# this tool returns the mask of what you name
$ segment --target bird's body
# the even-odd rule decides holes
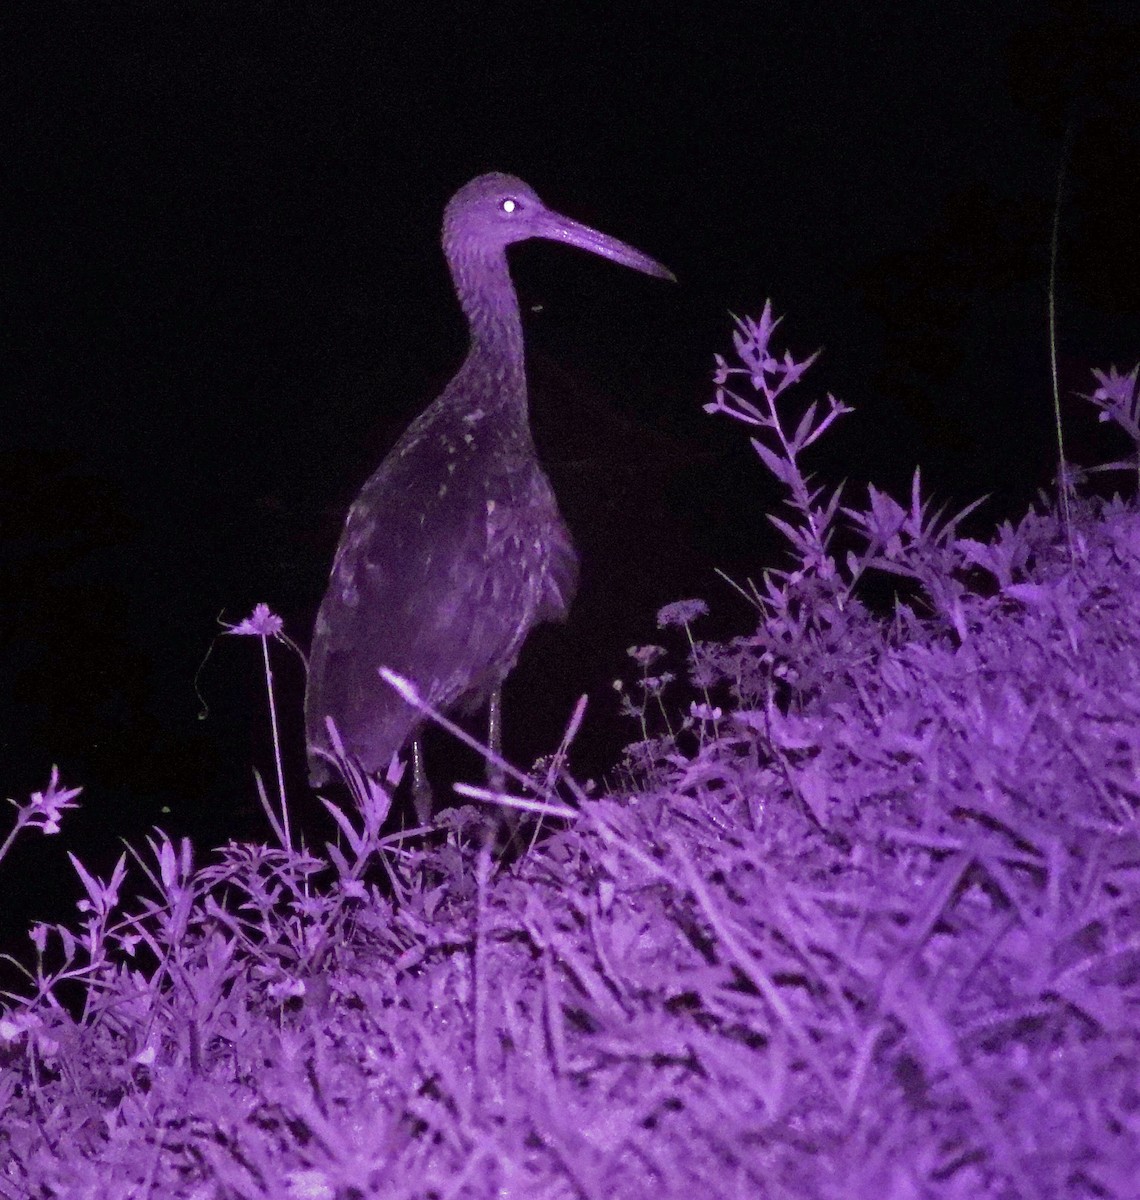
[[[534,446],[529,423],[521,321],[504,254],[507,243],[531,236],[556,237],[645,271],[671,278],[665,269],[633,249],[548,211],[526,184],[508,175],[479,176],[455,195],[444,213],[444,249],[471,332],[471,346],[462,367],[440,396],[412,423],[366,484],[350,510],[314,629],[306,703],[306,727],[313,778],[323,782],[328,741],[326,718],[331,717],[347,752],[367,773],[381,773],[414,735],[423,717],[378,675],[382,665],[409,679],[428,703],[439,710],[477,706],[497,693],[535,623],[565,620],[577,586],[578,558]]]

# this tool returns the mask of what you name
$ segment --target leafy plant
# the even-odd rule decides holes
[[[683,629],[692,702],[660,646],[630,651],[642,677],[622,692],[641,732],[640,782],[617,795],[588,795],[567,772],[562,751],[538,773],[506,772],[525,796],[462,790],[547,816],[548,836],[511,862],[497,863],[457,816],[429,842],[384,830],[390,790],[343,763],[354,799],[348,809],[322,796],[336,835],[311,852],[295,845],[285,799],[263,801],[278,845],[229,844],[207,857],[157,831],[100,877],[76,857],[78,920],[31,929],[31,958],[0,1012],[0,1197],[144,1198],[567,1195],[838,1200],[866,1196],[1040,1200],[1133,1195],[1139,1150],[1140,908],[1137,765],[1140,761],[1140,517],[1133,502],[1073,496],[1071,541],[1050,505],[975,541],[922,497],[918,472],[905,505],[873,488],[860,509],[805,475],[802,459],[845,406],[790,407],[806,365],[768,350],[775,323],[767,305],[761,321],[737,323],[744,367],[719,366],[717,412],[743,413],[789,501],[778,522],[793,558],[748,591],[758,628],[726,644],[694,639],[705,603],[682,600],[659,613],[661,629]],[[0,855],[27,826],[53,834],[76,794],[52,782],[23,805]],[[869,568],[912,585],[888,615],[868,611],[858,593]],[[1135,387],[1108,375],[1097,407],[1132,413]],[[238,628],[270,641],[282,632],[266,608]],[[757,386],[751,399],[723,387],[742,373]]]

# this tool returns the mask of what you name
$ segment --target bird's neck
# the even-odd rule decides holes
[[[499,393],[506,402],[521,406],[525,412],[526,395],[523,336],[517,297],[509,273],[505,254],[501,252],[492,255],[459,259],[450,265],[460,303],[469,323],[470,345],[468,365],[478,364],[495,372]]]

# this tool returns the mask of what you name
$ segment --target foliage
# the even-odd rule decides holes
[[[516,803],[556,823],[529,853],[497,864],[465,809],[429,839],[382,833],[391,798],[380,782],[352,776],[353,807],[325,800],[337,837],[312,854],[292,847],[285,803],[265,807],[281,846],[228,845],[200,866],[190,845],[157,832],[101,881],[72,857],[83,894],[77,928],[35,926],[24,988],[0,1014],[0,1197],[552,1197],[1053,1198],[1133,1196],[1140,1151],[1140,720],[1140,512],[1122,499],[1076,501],[1071,548],[1049,505],[979,541],[923,498],[918,473],[905,504],[871,487],[861,508],[803,474],[801,457],[848,408],[832,398],[793,417],[794,390],[810,363],[771,353],[771,307],[736,333],[741,368],[718,363],[715,409],[751,425],[759,458],[787,490],[788,512],[775,518],[792,558],[749,591],[757,629],[726,644],[694,640],[705,603],[685,600],[661,610],[662,641],[678,638],[694,693],[680,714],[673,698],[683,688],[661,645],[630,650],[641,677],[621,692],[639,731],[624,792],[590,799],[560,767],[522,777],[533,797]],[[51,832],[73,797],[54,778],[19,820]],[[869,571],[886,572],[901,588],[891,613],[874,613],[858,592]],[[1128,415],[1135,399],[1117,375],[1101,377],[1100,409]],[[237,631],[278,639],[267,614]]]

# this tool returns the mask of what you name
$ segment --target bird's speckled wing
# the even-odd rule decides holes
[[[382,664],[411,679],[430,703],[445,710],[465,700],[480,701],[509,673],[530,629],[539,621],[564,620],[577,586],[578,559],[547,480],[538,467],[524,426],[525,444],[514,446],[511,430],[501,422],[458,420],[439,401],[415,421],[364,488],[349,513],[314,632],[306,707],[309,746],[327,746],[324,717],[332,715],[346,747],[367,771],[382,771],[419,725],[419,717],[377,673]],[[498,441],[492,452],[480,440],[493,435]],[[314,778],[325,775],[314,758]]]

